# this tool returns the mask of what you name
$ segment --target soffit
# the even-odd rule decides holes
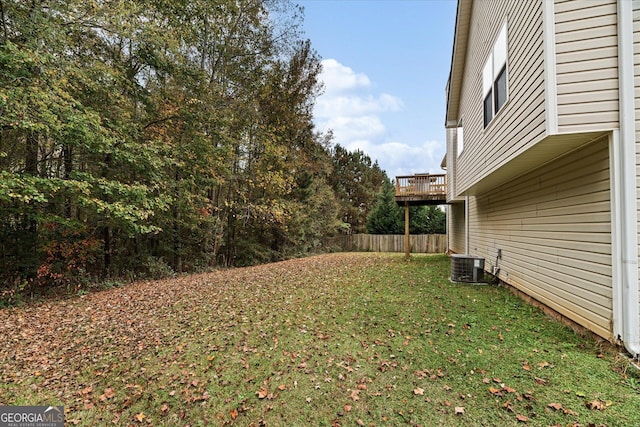
[[[458,0],[451,66],[448,85],[447,86],[447,104],[445,126],[449,127],[457,125],[460,95],[462,84],[465,65],[470,22],[471,18],[472,0]]]
[[[504,183],[537,169],[548,163],[574,151],[583,146],[605,137],[609,132],[599,131],[597,132],[589,132],[551,135],[544,138],[512,159],[496,168],[481,179],[465,189],[461,189],[460,195],[476,195],[493,190]]]

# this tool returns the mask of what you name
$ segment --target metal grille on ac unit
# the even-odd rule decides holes
[[[453,254],[451,257],[451,280],[454,282],[473,283],[484,282],[484,258],[469,255]]]

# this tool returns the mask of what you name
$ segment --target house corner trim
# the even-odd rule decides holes
[[[545,115],[546,131],[547,135],[554,135],[558,133],[558,119],[556,65],[555,32],[555,9],[553,0],[542,0],[543,24],[544,62],[545,98]]]
[[[640,355],[640,309],[638,281],[638,241],[636,171],[634,82],[633,45],[633,14],[632,1],[617,1],[618,42],[619,111],[620,121],[620,129],[617,153],[619,157],[613,162],[618,162],[619,171],[613,171],[618,177],[619,188],[616,193],[619,195],[618,212],[612,212],[619,221],[619,257],[615,262],[619,263],[621,280],[613,284],[622,287],[618,293],[621,300],[613,305],[620,307],[622,324],[622,338],[625,348],[637,359]]]

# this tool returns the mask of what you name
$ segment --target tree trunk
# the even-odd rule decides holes
[[[104,275],[109,275],[109,271],[111,263],[111,229],[106,225],[103,229],[103,242],[104,244],[103,249],[104,271]]]
[[[68,180],[70,179],[73,168],[72,149],[69,145],[65,144],[63,147],[63,164],[64,168],[63,175],[63,179]],[[70,197],[64,201],[64,208],[63,206],[64,213],[64,217],[68,219],[72,218],[72,201]]]
[[[181,272],[182,268],[182,259],[180,253],[180,226],[179,222],[180,218],[179,206],[180,196],[180,192],[179,187],[181,178],[179,170],[176,170],[175,179],[174,205],[172,210],[173,218],[173,268],[175,272]]]
[[[32,132],[28,132],[26,139],[25,156],[25,175],[38,176],[38,156],[39,146],[38,135]],[[36,241],[35,236],[37,232],[37,223],[33,215],[29,215],[29,217],[25,218],[27,222],[26,227],[27,231],[32,235],[34,244],[34,246]]]

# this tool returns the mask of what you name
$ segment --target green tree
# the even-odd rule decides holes
[[[387,179],[382,190],[378,195],[376,203],[367,216],[366,225],[367,232],[371,234],[399,234],[404,233],[403,227],[404,219],[403,210],[399,208],[395,202],[395,186]]]
[[[410,207],[410,232],[414,234],[446,234],[446,216],[444,211],[438,206],[429,205],[425,206]]]
[[[321,61],[309,42],[301,39],[302,9],[288,0],[169,0],[101,2],[73,0],[0,0],[0,278],[7,287],[17,283],[78,285],[99,275],[159,276],[174,271],[192,271],[221,264],[242,265],[317,252],[348,223],[355,230],[360,229],[386,175],[363,152],[349,153],[344,149],[329,150],[330,136],[317,133],[313,127],[312,106],[322,87],[317,79]]]
[[[385,173],[379,166],[377,161],[373,162],[370,157],[360,150],[350,151],[338,144],[332,149],[333,171],[329,179],[341,206],[341,218],[344,223],[349,224],[352,233],[363,233],[366,228],[366,218],[376,201],[377,194],[383,189],[384,183],[389,180]]]
[[[105,81],[117,81],[123,74],[115,67],[105,67],[103,60],[88,60],[87,41],[108,40],[96,34],[97,22],[87,17],[92,7],[79,2],[33,1],[29,2],[2,1],[2,30],[0,36],[0,136],[1,167],[0,206],[4,214],[1,233],[8,236],[26,236],[3,247],[3,259],[16,261],[4,271],[18,273],[31,282],[73,280],[81,271],[66,263],[62,270],[52,268],[61,264],[64,253],[54,250],[62,244],[59,237],[73,235],[86,244],[95,239],[95,226],[116,227],[129,236],[158,231],[149,221],[156,209],[162,209],[165,201],[154,189],[136,180],[122,180],[106,171],[118,170],[108,163],[111,158],[135,171],[137,161],[128,121],[122,120],[121,114],[106,118],[98,96],[105,92]],[[119,92],[110,92],[110,103],[117,103]],[[94,46],[90,54],[96,57],[98,48]],[[23,258],[25,252],[32,255]]]

